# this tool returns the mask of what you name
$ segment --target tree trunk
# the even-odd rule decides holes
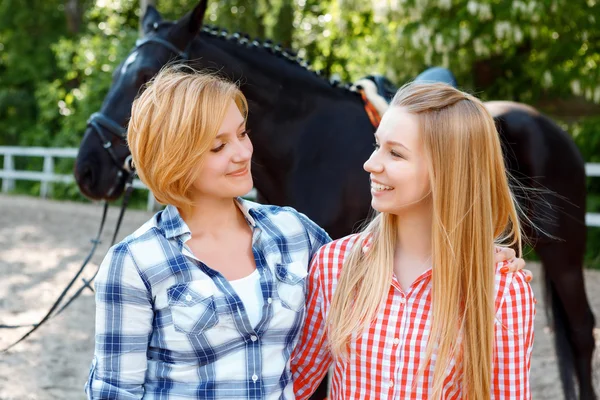
[[[284,1],[280,8],[279,12],[277,16],[277,22],[274,28],[274,35],[276,40],[280,42],[284,48],[292,48],[293,31],[294,9],[291,1]]]
[[[65,12],[67,27],[69,33],[74,34],[79,33],[82,21],[82,16],[83,10],[79,0],[65,0]]]

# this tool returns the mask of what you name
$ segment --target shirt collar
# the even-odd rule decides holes
[[[191,231],[181,216],[177,207],[171,205],[167,205],[161,214],[161,217],[158,225],[163,231],[167,239],[178,237],[185,235],[190,235]],[[252,215],[259,204],[240,198],[235,198],[235,203],[243,214],[247,222],[252,228],[256,228],[256,221]]]
[[[164,233],[166,238],[169,239],[191,233],[189,228],[181,216],[177,207],[168,204],[162,212],[160,220],[158,226],[162,229]]]
[[[256,223],[255,219],[252,214],[254,214],[256,210],[254,210],[260,206],[260,204],[249,201],[244,199],[238,196],[235,200],[238,207],[243,214],[246,220],[251,227],[254,228],[256,227]]]
[[[365,237],[360,240],[362,240],[361,247],[362,253],[365,255],[369,253],[371,249],[373,242],[373,235],[374,234],[370,233],[365,236]]]

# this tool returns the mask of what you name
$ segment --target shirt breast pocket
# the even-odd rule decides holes
[[[294,262],[286,264],[277,264],[275,270],[275,274],[277,278],[277,293],[283,307],[296,312],[300,312],[304,309],[305,305],[306,289],[307,265],[301,262]]]
[[[198,335],[215,326],[219,320],[216,310],[214,295],[214,283],[207,281],[193,281],[174,285],[168,288],[167,293],[168,303],[174,327],[176,331],[191,335]]]

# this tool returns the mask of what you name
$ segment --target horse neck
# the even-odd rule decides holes
[[[344,101],[362,108],[360,97],[344,88],[334,87],[327,81],[297,63],[266,49],[262,45],[252,46],[243,45],[234,39],[224,39],[208,33],[202,33],[195,42],[191,52],[191,59],[196,61],[200,68],[212,67],[216,66],[223,75],[240,83],[241,88],[250,105],[250,117],[256,127],[267,126],[272,128],[260,132],[260,136],[273,143],[282,141],[280,140],[271,141],[269,135],[282,135],[272,127],[284,122],[292,127],[295,121],[306,121],[318,105],[321,114],[326,113],[329,108],[331,113],[340,112],[340,106]],[[285,132],[287,136],[295,132]]]

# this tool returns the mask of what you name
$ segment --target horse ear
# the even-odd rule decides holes
[[[203,24],[203,20],[206,12],[208,0],[201,0],[193,10],[177,21],[176,25],[170,34],[171,40],[178,47],[183,49],[194,39],[201,29]]]
[[[146,35],[153,30],[156,24],[162,21],[162,17],[158,11],[152,5],[148,5],[142,19],[142,26],[144,35]]]
[[[188,28],[189,32],[195,36],[200,30],[203,24],[203,20],[206,13],[207,8],[208,4],[208,0],[200,0],[194,9],[189,13],[188,18],[189,16],[188,23]]]

